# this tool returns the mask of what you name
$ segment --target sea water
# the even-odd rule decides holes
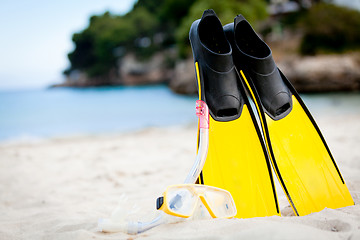
[[[196,122],[195,107],[196,97],[179,95],[174,93],[166,86],[161,85],[157,86],[125,87],[107,87],[78,89],[64,88],[25,90],[0,91],[0,141],[6,140],[31,139],[80,135],[87,135],[109,133],[118,133],[142,129],[149,127],[156,127],[184,125]]]
[[[61,88],[48,89],[0,91],[0,141],[9,140],[22,140],[80,135],[89,135],[127,132],[152,127],[178,126],[196,123],[195,106],[196,96],[186,96],[175,94],[167,87],[163,85],[156,86],[116,87],[87,88],[83,89]],[[301,96],[315,118],[323,115],[360,114],[360,93],[337,93],[335,94],[302,94]]]

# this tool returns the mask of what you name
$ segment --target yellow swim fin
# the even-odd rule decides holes
[[[243,85],[233,63],[231,46],[226,39],[222,26],[214,11],[206,10],[201,18],[193,23],[190,30],[190,39],[194,57],[199,96],[199,99],[207,103],[210,112],[209,123],[209,143],[206,161],[200,179],[200,183],[224,189],[230,192],[236,204],[238,218],[244,218],[280,215],[275,187],[271,170],[271,165],[262,136],[244,89]]]
[[[233,48],[234,62],[251,94],[259,115],[267,147],[270,153],[272,163],[280,183],[296,215],[300,216],[319,211],[325,208],[338,208],[353,205],[354,203],[338,167],[316,123],[295,89],[277,67],[272,57],[271,49],[258,36],[243,16],[239,15],[235,18],[234,22],[223,27],[227,37]]]

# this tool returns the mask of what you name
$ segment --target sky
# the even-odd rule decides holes
[[[22,1],[16,0],[0,0],[0,89],[8,89],[37,88],[46,87],[54,83],[58,83],[64,80],[62,73],[69,65],[67,54],[73,50],[74,46],[71,40],[73,33],[78,32],[84,29],[88,26],[90,16],[94,15],[101,14],[108,10],[115,14],[123,14],[131,10],[136,0],[63,0],[59,1],[37,0]]]

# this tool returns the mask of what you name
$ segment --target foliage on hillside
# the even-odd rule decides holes
[[[192,22],[201,17],[203,11],[210,8],[214,9],[224,24],[228,23],[233,21],[234,16],[241,13],[252,22],[267,17],[265,0],[223,0],[223,1],[211,0],[138,0],[131,11],[125,15],[121,16],[106,12],[101,15],[91,17],[87,28],[73,35],[72,41],[74,42],[75,49],[67,55],[72,66],[63,73],[68,74],[74,69],[83,71],[90,76],[100,76],[108,72],[115,67],[118,59],[128,52],[133,52],[140,58],[146,58],[150,56],[155,52],[165,48],[176,46],[180,56],[184,57],[190,54],[188,38],[188,33]]]
[[[323,3],[319,3],[310,8],[301,21],[301,25],[304,32],[304,36],[300,48],[300,52],[303,54],[310,54],[334,52],[341,52],[360,49],[360,12],[358,11],[330,4]]]

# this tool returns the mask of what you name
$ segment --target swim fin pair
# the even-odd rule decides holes
[[[327,208],[336,208],[348,206],[354,203],[331,153],[316,123],[295,89],[277,67],[272,57],[271,49],[258,36],[243,16],[238,15],[233,22],[223,27],[214,10],[205,10],[201,19],[196,20],[192,25],[189,34],[194,58],[199,98],[209,106],[209,145],[205,164],[199,182],[228,190],[232,194],[238,211],[236,217],[244,218],[280,215],[271,164],[295,214],[301,216]],[[249,101],[254,103],[252,108]]]

